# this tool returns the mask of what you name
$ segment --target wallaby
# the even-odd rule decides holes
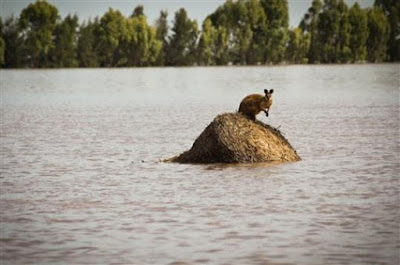
[[[246,96],[240,103],[239,112],[249,117],[250,119],[255,120],[256,115],[263,110],[268,118],[269,112],[269,110],[272,104],[272,98],[273,88],[269,91],[266,89],[264,90],[265,96],[257,94],[254,94]]]

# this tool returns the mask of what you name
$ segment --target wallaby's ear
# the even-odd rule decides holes
[[[266,89],[264,89],[264,93],[267,94],[268,92],[268,90]]]
[[[271,93],[272,94],[274,90],[272,88],[269,93]]]

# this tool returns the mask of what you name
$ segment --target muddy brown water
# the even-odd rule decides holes
[[[400,161],[399,64],[376,65],[182,68],[35,70],[1,70],[1,237],[1,264],[252,264],[399,264],[400,234],[399,181]],[[236,111],[243,96],[271,88],[275,91],[269,119],[261,113],[257,118],[281,130],[302,158],[301,162],[284,164],[208,165],[185,165],[162,163],[156,161],[176,155],[190,148],[194,140],[217,114]]]

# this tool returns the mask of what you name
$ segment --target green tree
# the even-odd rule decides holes
[[[313,0],[312,5],[304,16],[300,23],[299,27],[303,30],[304,34],[309,34],[310,38],[310,45],[309,49],[307,53],[308,63],[315,63],[320,62],[320,51],[322,44],[320,43],[318,31],[319,16],[321,12],[322,8],[322,4],[320,0]]]
[[[295,28],[291,30],[289,30],[289,39],[286,51],[286,58],[288,62],[298,64],[302,63],[306,63],[308,61],[306,57],[310,46],[311,38],[310,33],[307,32],[303,34],[303,30],[300,28]]]
[[[3,34],[3,30],[4,26],[3,25],[3,21],[1,17],[0,18],[0,67],[2,67],[4,63],[4,56],[5,46],[5,42],[3,38],[4,37]]]
[[[387,17],[384,12],[380,7],[374,7],[369,9],[367,14],[368,18],[368,22],[369,34],[367,41],[367,54],[368,61],[373,62],[380,62],[384,61],[387,57],[387,47],[386,45],[389,38],[390,32],[390,26]]]
[[[231,45],[230,53],[231,61],[235,64],[240,64],[245,65],[247,62],[247,54],[251,44],[252,43],[253,33],[250,26],[248,12],[246,3],[240,0],[228,6],[229,17],[231,32],[231,37],[230,41]]]
[[[337,6],[339,14],[340,14],[339,19],[339,26],[338,45],[336,46],[336,50],[337,58],[336,62],[344,63],[349,62],[352,58],[351,59],[350,38],[350,34],[351,26],[349,22],[349,13],[348,8],[346,4],[343,0],[339,0]]]
[[[214,18],[210,17],[211,20],[219,21],[217,22],[220,23],[213,26],[216,27],[222,26],[228,30],[229,40],[229,53],[230,61],[235,64],[246,64],[247,49],[249,49],[252,39],[252,32],[248,20],[248,14],[246,5],[243,0],[236,1],[238,2],[227,1],[215,14]]]
[[[225,29],[229,41],[227,46],[229,54],[228,60],[235,64],[255,64],[259,62],[264,62],[264,52],[267,40],[265,32],[266,30],[266,17],[264,9],[259,0],[239,0],[235,2],[229,0],[208,17],[211,21],[215,29],[217,29],[221,27],[220,34],[225,34],[223,29]],[[219,54],[224,54],[220,52],[227,48],[224,45],[224,48],[220,50]]]
[[[331,63],[335,62],[337,58],[336,51],[336,44],[337,38],[339,31],[339,15],[336,9],[335,0],[328,0],[324,2],[323,11],[319,16],[318,30],[318,34],[319,42],[321,46],[320,53],[318,57],[320,58],[321,62],[327,63]]]
[[[156,36],[158,40],[162,42],[162,47],[156,62],[157,65],[164,65],[165,63],[165,59],[167,52],[166,50],[168,46],[168,32],[169,30],[167,18],[168,16],[168,12],[166,11],[161,11],[160,13],[160,17],[157,19],[156,24]]]
[[[318,28],[318,40],[321,46],[320,55],[321,62],[328,63],[347,62],[350,58],[350,50],[349,46],[350,34],[349,36],[350,26],[348,19],[348,9],[343,0],[325,0],[322,13],[319,15]]]
[[[152,27],[147,24],[146,16],[137,16],[139,17],[134,17],[127,20],[127,35],[124,36],[121,42],[121,47],[126,53],[127,62],[126,65],[129,66],[144,66],[153,65],[156,61],[159,55],[162,45],[161,41],[157,40],[156,35],[156,30]]]
[[[352,61],[355,62],[365,61],[367,53],[366,43],[368,36],[368,24],[367,13],[361,9],[358,3],[355,3],[351,8],[349,12],[350,32],[350,41],[349,46],[351,51],[352,57]]]
[[[97,53],[97,34],[96,34],[99,30],[99,20],[97,16],[93,22],[90,20],[86,23],[84,23],[80,26],[77,47],[77,56],[79,63],[79,67],[98,67],[99,63]]]
[[[45,1],[37,1],[31,4],[26,8],[22,10],[19,21],[23,36],[25,36],[25,46],[28,54],[27,63],[30,67],[49,67],[49,54],[53,46],[53,31],[59,18],[58,11],[56,7]]]
[[[188,65],[192,65],[195,61],[196,43],[198,35],[198,28],[196,20],[190,20],[185,9],[181,8],[175,14],[174,24],[172,28],[173,33],[171,37],[170,35],[169,41],[167,59],[167,65],[183,66]]]
[[[253,37],[253,32],[252,32],[249,24],[245,24],[243,25],[235,28],[233,32],[234,36],[235,36],[234,43],[234,47],[231,52],[232,56],[231,56],[234,62],[237,63],[244,65],[247,64],[247,57]]]
[[[149,26],[147,28],[148,34],[148,38],[149,54],[146,60],[146,65],[157,65],[157,61],[160,56],[163,46],[162,42],[157,39],[157,35],[156,28]]]
[[[137,5],[139,6],[136,6],[131,16],[131,18],[142,16],[144,16],[144,9],[142,5]]]
[[[198,60],[197,60],[199,65],[214,65],[215,63],[215,45],[217,34],[216,36],[217,32],[216,29],[212,26],[212,22],[209,18],[204,21],[201,34],[198,45]]]
[[[240,36],[241,31],[239,27],[244,27],[247,20],[245,10],[245,6],[241,0],[234,2],[231,0],[227,0],[223,5],[217,8],[215,12],[214,12],[205,19],[209,19],[212,23],[212,26],[217,29],[217,34],[216,38],[218,50],[215,55],[215,60],[217,64],[224,64],[230,62],[236,63],[240,63],[240,42],[238,39]],[[226,50],[222,49],[219,45],[225,45]],[[242,51],[244,50],[242,47]]]
[[[312,32],[313,26],[314,26],[318,25],[315,23],[322,9],[322,4],[320,0],[313,0],[312,3],[311,7],[308,10],[303,17],[300,23],[299,27],[304,31]]]
[[[4,40],[5,44],[4,57],[4,67],[9,68],[19,68],[25,66],[25,59],[26,51],[24,47],[24,41],[19,30],[18,20],[11,16],[4,21],[2,32],[2,36]]]
[[[209,15],[206,19],[209,18],[211,21],[214,27],[223,26],[226,28],[232,24],[230,18],[229,20],[228,14],[230,14],[233,12],[230,12],[230,8],[233,4],[234,3],[230,0],[227,0],[223,5],[218,7],[213,13]]]
[[[124,38],[127,38],[128,32],[126,20],[120,11],[110,8],[101,18],[97,33],[98,45],[98,54],[100,66],[109,67],[126,65],[127,59],[123,55],[124,52],[121,48],[120,44]]]
[[[283,61],[285,57],[286,49],[286,44],[288,40],[288,26],[289,22],[288,9],[288,4],[287,0],[260,0],[265,12],[267,19],[267,25],[265,34],[267,42],[265,51],[264,56],[264,61],[268,63],[277,63]]]
[[[103,16],[100,20],[99,25],[86,30],[94,35],[95,43],[91,46],[97,53],[100,66],[108,67],[121,66],[145,66],[154,65],[159,55],[162,44],[156,37],[156,30],[147,24],[147,17],[138,13],[142,11],[133,12],[137,14],[129,18],[125,18],[120,12],[110,8]],[[91,49],[87,50],[82,47],[84,43],[81,43],[80,50],[88,53],[89,60],[93,54]],[[92,43],[92,37],[84,41]],[[140,10],[140,5],[139,7],[134,10]]]
[[[77,44],[76,40],[77,38],[78,18],[76,15],[72,16],[68,15],[61,23],[57,25],[54,31],[54,48],[52,51],[52,65],[56,67],[74,67],[78,66],[77,53],[76,55],[77,48]]]
[[[252,32],[252,39],[249,48],[247,49],[246,60],[246,64],[256,64],[264,62],[264,51],[266,48],[265,42],[266,43],[263,33],[266,29],[267,25],[267,18],[264,10],[259,0],[252,0],[245,2],[247,10],[247,19],[246,23],[248,23]]]
[[[4,56],[5,46],[5,42],[3,38],[1,36],[0,39],[0,66],[1,68],[4,63]]]
[[[215,44],[216,48],[215,53],[215,63],[218,65],[224,65],[228,64],[230,60],[229,53],[229,35],[228,31],[225,27],[221,26],[220,25],[217,29],[216,33]]]
[[[388,19],[390,26],[390,34],[387,45],[387,58],[391,61],[400,61],[400,1],[396,0],[375,0],[375,6],[383,8]]]

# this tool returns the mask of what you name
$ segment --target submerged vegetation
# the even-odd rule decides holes
[[[110,8],[103,16],[88,20],[80,24],[77,16],[69,15],[61,19],[57,8],[46,1],[38,1],[24,8],[19,17],[0,18],[0,65],[5,68],[42,67],[106,67],[220,65],[234,64],[245,65],[291,63],[340,63],[400,61],[400,0],[376,0],[373,7],[363,9],[356,3],[349,8],[343,0],[314,0],[298,27],[289,29],[288,0],[229,0],[204,19],[200,30],[197,21],[190,19],[183,7],[174,14],[173,26],[168,26],[168,12],[161,11],[155,25],[149,25],[142,6],[137,6],[129,17],[125,17],[120,11]]]

